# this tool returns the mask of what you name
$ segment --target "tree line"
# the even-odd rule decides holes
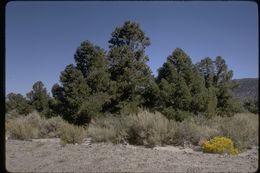
[[[131,21],[126,21],[123,25],[115,28],[108,43],[110,48],[107,52],[103,49],[89,41],[82,42],[75,52],[74,56],[75,64],[71,64],[67,65],[60,75],[60,79],[59,83],[54,84],[51,91],[52,97],[48,94],[46,89],[41,81],[36,82],[33,86],[31,91],[24,97],[20,94],[11,93],[7,95],[6,102],[6,112],[15,109],[22,114],[27,114],[35,109],[43,115],[48,117],[60,115],[66,120],[72,123],[79,125],[89,123],[92,118],[108,113],[113,114],[126,114],[137,113],[139,108],[145,108],[151,111],[159,111],[168,118],[180,121],[190,116],[195,116],[200,114],[207,117],[211,117],[217,115],[226,116],[232,116],[234,113],[242,111],[241,104],[233,97],[231,92],[238,84],[232,81],[233,73],[228,67],[223,58],[219,56],[214,59],[207,57],[195,64],[192,63],[191,59],[181,48],[177,48],[167,57],[165,62],[158,70],[158,76],[154,77],[148,64],[149,58],[145,53],[145,49],[151,44],[150,39],[141,28],[139,24]]]

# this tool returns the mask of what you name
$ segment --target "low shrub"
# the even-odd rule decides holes
[[[88,135],[88,136],[92,137],[92,141],[97,142],[109,142],[118,143],[125,142],[127,137],[127,130],[129,126],[129,124],[127,118],[129,117],[125,116],[119,116],[107,115],[98,118],[92,119],[87,131]]]
[[[49,137],[47,138],[59,137],[61,136],[61,132],[60,130],[62,126],[66,123],[61,117],[57,116],[58,117],[53,117],[49,119],[46,119],[43,124],[44,125],[40,126],[40,137],[44,138]]]
[[[34,111],[33,112],[24,117],[25,122],[33,126],[34,127],[39,129],[44,127],[45,123],[46,123],[46,119],[43,117],[41,117],[41,116],[38,112]]]
[[[235,116],[231,117],[222,118],[221,122],[219,124],[219,128],[222,133],[223,136],[226,136],[232,139],[240,150],[243,150],[249,148],[254,145],[258,145],[258,115],[254,114],[246,113],[248,114],[243,113],[245,114],[236,114]]]
[[[222,154],[227,153],[233,155],[237,155],[239,153],[238,149],[234,147],[234,144],[232,140],[228,138],[224,137],[217,136],[219,137],[214,137],[214,138],[208,141],[206,140],[202,145],[203,152],[211,153],[215,153]]]
[[[53,117],[49,119],[45,119],[45,118],[40,116],[38,112],[33,112],[26,116],[21,116],[17,115],[14,117],[10,118],[6,120],[6,130],[9,135],[10,133],[10,137],[14,139],[25,139],[40,138],[59,137],[61,136],[60,131],[61,126],[66,123],[61,117]]]
[[[24,115],[19,114],[15,109],[13,110],[12,110],[6,113],[6,117],[5,115],[6,121],[21,117],[22,117],[26,116]]]
[[[129,120],[131,124],[128,130],[128,142],[132,144],[143,145],[147,146],[152,147],[156,145],[161,145],[166,142],[165,141],[167,138],[169,122],[167,118],[160,113],[159,112],[153,113],[151,113],[147,111],[144,111],[140,112],[136,115],[131,115],[129,116]]]
[[[66,123],[60,128],[61,137],[59,138],[61,138],[61,142],[65,144],[69,143],[76,144],[76,143],[79,144],[83,143],[83,142],[85,138],[86,132],[85,134],[85,129],[82,127],[73,125]]]
[[[27,123],[24,118],[19,118],[15,119],[6,123],[6,128],[8,132],[10,135],[9,137],[13,139],[17,139],[26,140],[38,137],[39,131],[36,127],[31,124]]]
[[[205,118],[201,118],[196,117],[192,118],[188,118],[181,122],[177,123],[175,134],[172,139],[175,145],[184,145],[184,143],[192,144],[194,145],[198,145],[201,140],[209,139],[210,138],[219,134],[220,134],[219,130],[218,129],[207,125],[206,119]]]
[[[137,114],[133,114],[128,116],[111,116],[113,115],[101,117],[92,120],[89,126],[87,131],[89,136],[92,137],[92,140],[98,142],[109,142],[118,143],[127,142],[131,144],[150,146],[159,145],[164,144],[169,137],[168,135],[169,123],[168,119],[161,114],[157,112],[158,113],[151,113],[147,111],[142,111]]]
[[[202,145],[202,141],[211,139],[216,136],[225,136],[231,139],[235,142],[237,148],[240,150],[250,147],[254,145],[258,145],[258,115],[252,114],[237,114],[232,117],[225,117],[215,116],[211,118],[207,118],[204,116],[196,116],[187,118],[181,122],[174,120],[169,120],[159,113],[153,113],[143,110],[138,113],[127,116],[106,116],[97,118],[93,120],[88,127],[88,134],[92,139],[93,141],[100,142],[109,142],[118,143],[127,142],[136,145],[143,145],[151,147],[158,145],[170,144],[177,145],[191,144],[196,145]]]

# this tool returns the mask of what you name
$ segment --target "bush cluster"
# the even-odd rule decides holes
[[[151,147],[158,145],[163,145],[167,144],[180,145],[188,144],[197,145],[202,145],[202,141],[211,139],[217,136],[226,136],[234,141],[239,150],[243,150],[250,147],[258,144],[258,115],[252,114],[237,114],[233,117],[224,117],[216,116],[210,119],[208,119],[203,116],[190,117],[181,122],[173,120],[169,120],[159,113],[151,113],[147,111],[142,111],[137,114],[133,114],[128,116],[118,116],[120,117],[109,116],[98,118],[92,120],[87,130],[89,136],[92,137],[93,141],[100,142],[107,142],[107,141],[115,143],[127,142],[131,144],[140,145],[145,145]]]
[[[70,124],[65,121],[60,117],[54,117],[47,119],[43,117],[41,117],[39,113],[35,112],[33,112],[26,116],[18,115],[14,112],[14,114],[13,115],[9,114],[8,118],[6,121],[6,133],[8,133],[10,138],[13,139],[17,139],[26,140],[38,138],[51,138],[56,137],[61,139],[63,143],[82,143],[83,139],[85,136],[85,131],[82,127],[78,127]]]
[[[112,115],[105,115],[107,116],[103,116],[93,119],[92,120],[88,127],[87,132],[87,134],[91,137],[94,142],[106,142],[121,143],[126,141],[127,135],[128,135],[127,130],[130,125],[130,122],[127,116],[123,116],[117,115],[116,116]]]
[[[227,153],[233,155],[237,155],[239,152],[237,148],[235,148],[233,141],[231,139],[224,137],[217,136],[212,139],[208,140],[210,141],[205,141],[202,145],[203,151],[209,153],[215,153],[222,154]]]
[[[165,142],[167,138],[169,122],[167,118],[160,113],[159,112],[151,113],[147,112],[149,111],[143,111],[135,115],[130,115],[129,118],[130,126],[129,126],[127,131],[128,133],[127,140],[132,144],[142,145],[149,146],[161,145]]]
[[[89,126],[87,131],[89,136],[92,137],[93,141],[100,142],[108,142],[119,143],[126,142],[132,144],[149,146],[160,145],[164,143],[167,138],[168,130],[170,127],[168,119],[158,112],[154,113],[150,113],[147,111],[142,111],[137,114],[133,114],[126,116],[120,115],[122,116],[111,116],[113,115],[97,118],[92,120]]]
[[[10,138],[17,139],[26,140],[34,138],[37,138],[39,133],[39,130],[32,125],[33,124],[28,124],[25,119],[21,118],[17,118],[17,119],[7,122],[6,125],[7,132],[10,134]]]
[[[211,139],[217,136],[224,136],[232,140],[237,148],[242,151],[253,146],[258,146],[258,115],[249,113],[237,114],[232,117],[225,117],[215,116],[209,119],[204,116],[197,116],[188,118],[181,122],[173,120],[169,120],[159,112],[152,113],[148,111],[144,110],[136,114],[126,115],[113,115],[111,114],[94,118],[88,126],[84,127],[76,126],[68,123],[59,117],[54,117],[47,119],[40,116],[36,111],[26,116],[21,116],[14,112],[14,115],[9,114],[6,123],[6,132],[10,134],[10,138],[25,140],[36,138],[49,138],[56,137],[61,138],[62,143],[77,143],[79,144],[83,142],[86,136],[91,137],[93,142],[129,143],[136,145],[144,145],[148,147],[152,147],[158,145],[182,145],[187,144],[198,145],[202,145],[203,141]]]

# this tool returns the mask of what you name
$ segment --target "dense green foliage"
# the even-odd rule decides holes
[[[34,108],[36,110],[41,113],[46,114],[50,113],[49,112],[49,103],[50,97],[47,93],[47,89],[45,88],[43,83],[41,81],[37,81],[34,85],[33,83],[32,91],[30,91],[27,95],[27,96],[29,99],[30,103]]]
[[[10,112],[12,110],[16,110],[19,114],[23,114],[26,115],[30,113],[33,109],[31,105],[30,105],[28,100],[25,99],[27,98],[25,98],[20,94],[10,93],[7,95],[6,106],[6,112]]]
[[[234,98],[231,91],[239,85],[236,82],[231,80],[233,76],[233,71],[228,69],[228,67],[225,62],[225,61],[222,57],[218,56],[214,61],[210,58],[208,57],[204,59],[199,63],[197,63],[197,66],[201,74],[204,78],[206,82],[205,85],[208,89],[209,88],[214,91],[217,98],[217,113],[220,115],[232,115],[237,112],[241,112],[241,105],[239,105],[239,101]]]
[[[109,71],[111,75],[111,79],[114,83],[114,93],[110,106],[112,112],[119,112],[130,113],[137,112],[138,108],[146,104],[145,98],[146,92],[146,88],[149,88],[153,79],[151,74],[151,70],[147,64],[148,58],[145,54],[145,49],[150,43],[149,38],[145,36],[145,34],[140,28],[138,24],[133,22],[128,21],[121,27],[117,27],[113,33],[112,32],[112,37],[109,41],[110,45],[109,47],[111,48],[108,54],[109,66]]]
[[[190,57],[180,48],[176,48],[166,60],[164,64],[158,70],[158,76],[154,77],[147,63],[149,59],[145,52],[146,48],[151,44],[149,38],[141,28],[139,24],[131,21],[126,21],[122,26],[116,27],[108,41],[110,50],[106,51],[89,41],[83,41],[77,49],[74,55],[75,64],[67,65],[60,75],[60,81],[52,87],[52,97],[49,96],[46,89],[41,81],[35,83],[26,98],[19,94],[11,93],[7,95],[6,112],[16,109],[21,114],[28,114],[34,109],[47,117],[59,116],[71,123],[82,125],[88,124],[92,119],[105,114],[120,114],[127,115],[139,112],[139,108],[144,108],[161,113],[169,119],[174,119],[178,121],[182,121],[186,118],[201,115],[211,119],[215,115],[232,115],[237,112],[242,112],[242,107],[238,101],[233,98],[231,91],[238,85],[232,80],[233,72],[228,67],[223,58],[219,56],[214,61],[210,58],[205,58],[195,65],[192,62]],[[246,103],[245,105],[252,113],[252,106]]]
[[[181,49],[177,48],[167,59],[167,60],[163,65],[158,71],[157,81],[161,92],[160,97],[161,110],[166,116],[170,118],[174,118],[178,120],[183,120],[184,118],[193,114],[197,114],[200,112],[204,112],[208,115],[214,112],[215,106],[215,99],[210,90],[205,87],[204,80],[200,75],[198,71],[191,61],[190,57]]]
[[[258,101],[254,101],[250,99],[248,99],[244,101],[243,105],[245,109],[252,113],[258,114],[259,112],[259,107],[258,109],[259,105],[259,102]]]
[[[89,117],[86,117],[82,116],[80,109],[81,105],[87,97],[90,91],[84,79],[83,75],[80,70],[76,69],[71,63],[70,65],[66,66],[65,70],[61,73],[60,80],[62,87],[61,87],[57,85],[54,86],[52,91],[53,91],[54,98],[58,100],[58,105],[56,106],[60,109],[56,110],[68,121],[72,123],[76,123],[77,124],[81,122],[83,123],[88,122]]]

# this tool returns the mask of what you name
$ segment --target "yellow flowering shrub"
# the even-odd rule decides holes
[[[236,149],[232,140],[226,137],[217,136],[217,137],[212,138],[214,139],[204,141],[202,145],[203,152],[212,153],[216,153],[220,154],[227,153],[233,155],[237,155],[239,152],[237,148]]]

